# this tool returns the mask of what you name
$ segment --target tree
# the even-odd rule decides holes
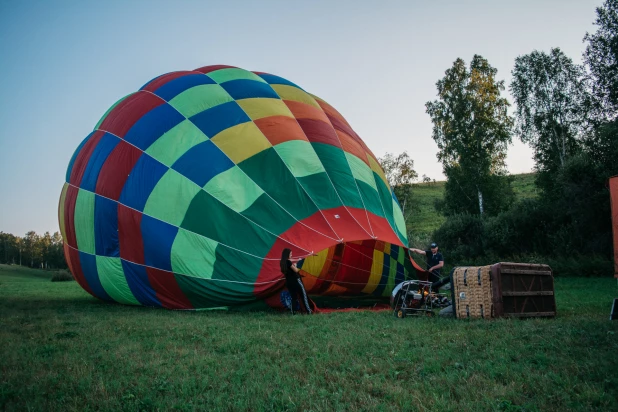
[[[463,59],[457,59],[451,68],[446,71],[444,78],[436,83],[439,100],[426,103],[426,110],[433,122],[432,136],[439,148],[438,158],[442,163],[447,180],[443,212],[447,214],[452,214],[464,212],[482,215],[485,211],[494,214],[508,207],[512,199],[512,191],[508,179],[504,179],[506,173],[505,160],[507,147],[511,140],[511,129],[514,121],[506,114],[509,104],[506,98],[501,97],[501,93],[504,89],[504,81],[495,81],[497,69],[493,68],[483,56],[475,55],[468,70]]]
[[[395,157],[395,155],[387,152],[379,161],[386,175],[389,185],[393,188],[400,185],[406,184],[410,184],[417,179],[418,175],[414,168],[414,161],[409,156],[405,150],[404,152]]]
[[[602,6],[596,9],[597,17],[594,23],[598,28],[594,34],[586,33],[584,39],[588,44],[583,55],[584,61],[589,68],[592,79],[591,86],[600,116],[608,120],[616,119],[618,112],[618,0],[606,0]]]
[[[408,153],[405,151],[397,156],[387,152],[382,158],[378,159],[384,171],[389,184],[402,205],[402,211],[406,225],[410,214],[406,214],[406,207],[410,202],[408,201],[411,196],[411,184],[417,179],[418,175],[414,168],[414,161],[409,157]]]
[[[515,101],[516,109],[516,131],[522,141],[531,145],[535,153],[536,166],[539,172],[539,184],[544,189],[551,189],[553,180],[552,175],[562,169],[569,158],[579,150],[578,138],[581,134],[586,121],[589,104],[589,96],[586,89],[583,68],[577,65],[558,48],[552,48],[549,54],[543,52],[535,51],[527,55],[517,57],[512,71],[513,79],[510,89]]]

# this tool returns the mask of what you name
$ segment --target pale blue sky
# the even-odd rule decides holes
[[[57,205],[67,165],[74,150],[103,114],[119,98],[137,89],[152,78],[169,71],[190,69],[213,64],[225,64],[281,75],[329,102],[343,114],[376,155],[407,150],[415,161],[417,172],[441,180],[441,166],[436,159],[437,147],[431,138],[431,123],[423,105],[436,97],[435,83],[458,56],[468,62],[476,52],[487,58],[498,71],[498,78],[509,81],[514,58],[532,51],[560,47],[577,62],[581,62],[584,32],[594,30],[595,9],[603,0],[565,0],[355,1],[56,1],[0,0],[0,231],[23,235],[27,230],[58,231]],[[530,149],[517,142],[509,149],[508,166],[512,174],[530,171],[533,165]]]

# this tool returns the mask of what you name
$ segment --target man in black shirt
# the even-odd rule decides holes
[[[411,248],[410,250],[416,253],[426,256],[426,261],[427,269],[430,273],[434,275],[436,279],[440,278],[441,269],[444,265],[444,259],[442,255],[438,250],[438,246],[436,243],[432,243],[429,250],[423,250]]]

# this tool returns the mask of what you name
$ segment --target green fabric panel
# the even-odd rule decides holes
[[[316,206],[303,189],[273,148],[269,148],[241,162],[238,166],[246,172],[249,177],[255,182],[281,206],[298,220],[301,220],[312,215],[318,211]],[[278,177],[273,180],[273,176]]]
[[[275,149],[284,162],[291,171],[294,176],[298,177],[302,177],[318,173],[325,172],[324,168],[315,152],[308,141],[296,140],[291,140],[274,146]]]
[[[400,246],[399,247],[399,253],[397,259],[398,262],[403,265],[405,261],[405,253],[406,253],[404,249]]]
[[[365,163],[357,157],[349,153],[345,152],[345,155],[347,159],[355,179],[360,180],[377,190],[376,184],[373,176],[373,172],[366,163]]]
[[[378,189],[379,197],[388,221],[391,227],[395,232],[397,234],[403,245],[408,245],[406,231],[400,233],[397,229],[397,225],[393,213],[393,209],[394,207],[401,212],[398,206],[393,201],[392,194],[384,182],[377,173],[373,172],[373,175]],[[403,214],[402,217],[403,220]]]
[[[75,208],[74,219],[75,230],[78,248],[80,250],[91,254],[95,254],[94,214],[95,200],[95,193],[80,189],[77,196]]]
[[[223,203],[231,208],[236,212],[240,212],[246,209],[260,196],[264,193],[238,166],[234,166],[226,171],[219,174],[211,179],[204,187],[205,190]]]
[[[244,284],[196,278],[175,274],[175,278],[184,295],[188,298],[193,306],[197,308],[210,308],[254,302],[257,298],[252,294],[253,288],[253,284]]]
[[[215,259],[215,250],[218,243],[212,240],[180,228],[172,244],[171,256],[172,272],[208,279],[212,277]]]
[[[354,178],[350,169],[344,153],[341,149],[331,145],[320,143],[311,143],[314,149],[325,168],[327,173],[336,189],[343,202],[346,206],[358,208],[363,208],[363,204],[357,189]]]
[[[243,211],[242,215],[246,217],[273,233],[279,235],[284,232],[297,222],[295,219],[287,213],[266,194],[263,194],[255,200],[252,205]]]
[[[113,104],[101,118],[95,127],[95,130],[99,128],[101,124],[112,110],[119,104],[123,101],[130,96],[134,94],[135,93],[130,93]]]
[[[397,271],[397,261],[391,257],[389,256],[385,256],[385,258],[390,258],[389,275],[387,282],[387,284],[383,292],[382,296],[390,296],[391,293],[395,285],[395,279]]]
[[[407,245],[407,232],[404,217],[399,207],[396,203],[394,199],[392,199],[392,206],[394,210],[394,219],[396,227],[399,232],[399,237],[404,239],[403,245]]]
[[[200,191],[194,198],[189,207],[181,226],[190,231],[197,233],[221,243],[261,257],[266,255],[277,238],[229,208],[205,191]]]
[[[243,69],[235,68],[226,68],[207,73],[209,77],[218,83],[222,83],[233,80],[244,79],[252,80],[261,82],[266,83],[262,78],[255,74],[249,71]]]
[[[206,84],[195,86],[186,90],[168,102],[187,118],[215,106],[234,100],[219,84]]]
[[[180,225],[185,217],[188,208],[196,194],[200,192],[200,188],[188,179],[170,168],[157,184],[151,193],[147,201],[144,209],[144,213],[151,216],[176,226]]]
[[[361,193],[364,205],[366,210],[376,215],[381,217],[385,217],[379,197],[378,193],[375,189],[364,182],[365,181],[356,180],[356,184],[358,185],[358,191]]]
[[[170,167],[187,151],[194,146],[209,139],[207,136],[189,120],[187,119],[177,125],[157,139],[145,152],[162,163]]]
[[[125,277],[120,258],[100,256],[96,256],[97,269],[99,278],[104,289],[111,298],[120,303],[134,305],[140,305],[139,302],[132,293]]]
[[[243,294],[253,295],[254,282],[256,281],[262,266],[263,260],[230,248],[219,246],[216,251],[215,273],[213,279],[227,280],[237,282],[243,282],[250,283],[251,287],[246,290],[244,285],[238,285],[241,287],[235,289],[244,291]]]
[[[298,180],[301,185],[321,210],[325,210],[342,206],[342,203],[337,194],[327,174],[325,172],[298,178]]]
[[[322,210],[343,206],[326,172],[322,173],[317,173],[313,175],[298,178],[298,181],[318,207]]]

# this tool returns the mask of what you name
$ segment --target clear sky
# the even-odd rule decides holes
[[[22,235],[27,231],[58,231],[57,206],[68,162],[77,146],[116,99],[136,90],[153,77],[167,72],[190,69],[213,64],[224,64],[281,75],[331,103],[343,114],[376,155],[409,151],[419,174],[443,180],[441,165],[436,160],[437,147],[431,138],[431,123],[423,105],[436,97],[435,83],[459,56],[468,63],[476,52],[498,69],[498,78],[510,82],[514,58],[528,52],[559,47],[576,62],[580,62],[585,31],[594,31],[595,9],[603,0],[568,0],[338,1],[232,1],[113,1],[62,1],[0,0],[0,231]],[[529,172],[533,167],[530,149],[514,139],[507,160],[510,173]]]

